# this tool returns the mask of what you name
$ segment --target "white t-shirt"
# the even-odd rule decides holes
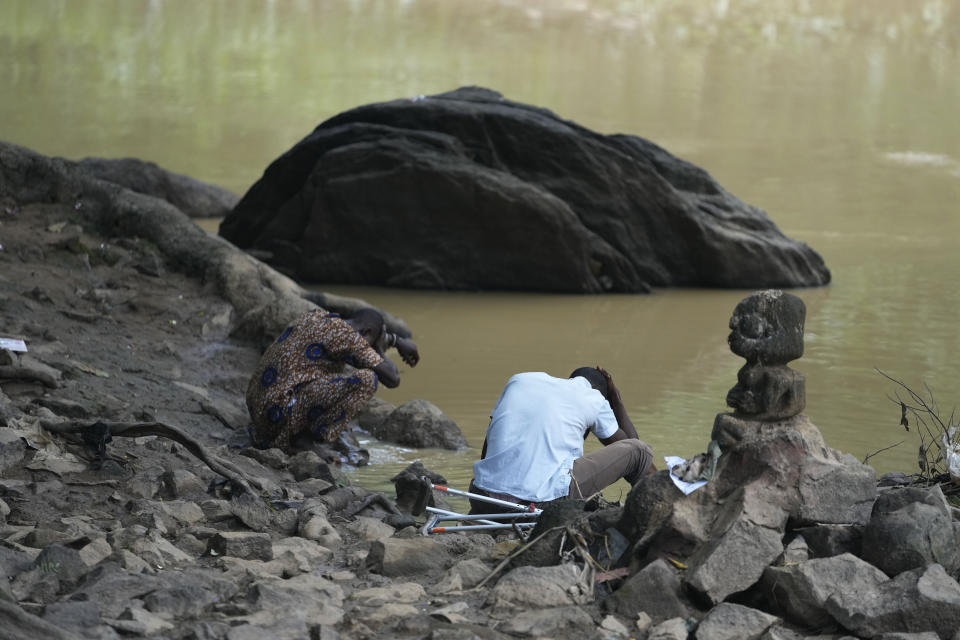
[[[494,492],[506,493],[525,500],[544,502],[568,495],[572,462],[583,455],[584,436],[588,428],[600,439],[611,437],[620,428],[608,401],[583,378],[556,378],[540,371],[513,375],[506,385],[491,415],[491,421],[486,434],[487,456],[474,464],[474,482],[477,487]]]

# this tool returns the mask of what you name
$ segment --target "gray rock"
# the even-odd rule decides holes
[[[303,493],[304,497],[314,497],[325,494],[335,488],[335,483],[319,478],[309,478],[298,483],[298,489]]]
[[[625,638],[632,635],[629,629],[614,616],[612,615],[606,615],[600,623],[600,628],[610,632],[617,636]]]
[[[697,627],[695,634],[696,640],[738,640],[757,637],[763,633],[771,626],[781,621],[777,617],[746,606],[724,602],[711,609]]]
[[[429,640],[507,640],[513,636],[500,633],[497,631],[478,624],[460,624],[454,625],[446,623],[433,622],[432,626],[432,630],[429,635]]]
[[[941,565],[936,564],[926,567],[906,571],[867,592],[854,589],[837,591],[827,600],[826,607],[831,616],[844,627],[861,636],[873,637],[887,632],[918,632],[935,631],[942,638],[950,638],[960,626],[960,585],[946,573]]]
[[[957,540],[955,536],[949,507],[939,485],[928,489],[916,487],[894,488],[881,492],[874,505],[872,516],[864,530],[862,557],[883,570],[892,577],[904,571],[937,563],[952,572],[957,560]]]
[[[585,594],[581,592],[578,583],[580,569],[570,563],[545,567],[521,566],[506,573],[489,592],[488,603],[496,607],[525,608],[563,607],[592,601],[593,593]]]
[[[701,547],[688,561],[689,568],[684,578],[686,584],[714,604],[721,602],[728,596],[752,586],[761,576],[764,570],[783,550],[780,532],[743,520],[738,520],[724,533]]]
[[[109,561],[102,563],[87,574],[83,583],[70,597],[74,600],[94,602],[98,607],[103,618],[118,618],[128,605],[130,600],[140,598],[150,592],[168,585],[167,578],[162,574],[139,573],[135,574],[126,573],[116,564]]]
[[[258,626],[266,626],[291,622],[304,622],[309,626],[338,624],[343,618],[344,613],[342,608],[344,597],[341,587],[318,575],[310,573],[300,575],[284,580],[261,580],[253,584],[246,596],[251,612],[237,621]]]
[[[914,477],[904,472],[887,472],[878,479],[878,487],[891,487],[912,485],[914,482]]]
[[[127,550],[136,555],[154,569],[167,569],[177,566],[188,566],[194,562],[195,558],[187,554],[175,546],[156,529],[147,529],[137,524],[117,531],[111,532],[108,538],[115,550]]]
[[[77,582],[88,572],[89,568],[77,550],[53,543],[42,550],[35,560],[33,566],[39,570],[54,573],[60,581],[69,584],[73,584]]]
[[[799,502],[795,515],[798,523],[813,523],[862,524],[866,519],[876,494],[875,475],[871,467],[861,464],[853,455],[831,451],[821,458],[809,457],[799,478]]]
[[[332,549],[338,548],[342,542],[342,538],[335,528],[333,527],[325,516],[317,515],[313,515],[304,520],[302,517],[297,529],[298,535],[306,539],[314,541],[325,547]]]
[[[167,471],[161,476],[159,494],[164,500],[172,500],[182,498],[206,497],[206,483],[193,473],[185,469],[175,469]]]
[[[188,623],[184,626],[190,630],[186,637],[192,640],[222,640],[227,637],[228,633],[231,629],[231,625],[221,622],[199,622],[191,625]]]
[[[809,628],[828,626],[833,620],[825,605],[829,597],[840,590],[852,590],[867,593],[888,579],[882,571],[850,553],[837,556],[810,560],[793,565],[778,567],[768,567],[764,572],[761,585],[770,602],[774,602],[794,622]]]
[[[137,602],[128,607],[116,619],[104,618],[105,622],[122,633],[143,636],[154,636],[173,629],[174,625],[144,609]]]
[[[41,618],[26,612],[14,603],[0,599],[0,640],[42,639],[47,640],[82,640],[83,637],[69,630],[64,629]]]
[[[256,532],[262,532],[270,530],[275,523],[274,514],[268,507],[265,502],[249,493],[243,492],[231,498],[229,504],[230,509],[234,516],[250,529]]]
[[[87,639],[104,640],[118,640],[120,637],[114,629],[104,624],[101,619],[99,608],[95,602],[67,601],[50,603],[44,608],[43,619],[65,630],[78,634]],[[1,632],[0,637],[4,637]]]
[[[684,619],[679,617],[669,619],[654,626],[649,631],[646,640],[687,640],[688,636],[688,630],[687,625]]]
[[[663,620],[676,617],[685,618],[690,615],[690,609],[681,597],[681,582],[677,571],[670,566],[663,560],[657,560],[647,566],[627,579],[616,592],[602,602],[604,609],[621,615],[634,617],[641,612],[645,612],[655,620]]]
[[[0,387],[0,429],[4,429],[13,424],[24,415],[22,410],[12,402]],[[18,454],[3,454],[3,446],[0,444],[0,467],[5,470],[20,460],[25,450],[14,460],[10,459]],[[1,305],[4,298],[0,298]]]
[[[240,455],[250,457],[256,460],[266,467],[278,470],[287,469],[289,458],[282,450],[276,448],[262,449],[258,449],[254,447],[247,447],[240,451]]]
[[[24,571],[30,570],[38,553],[31,554],[19,549],[4,546],[0,546],[0,572],[4,576],[14,576]]]
[[[418,399],[405,403],[398,407],[371,432],[377,439],[417,448],[441,448],[451,450],[461,450],[468,446],[465,438],[456,423],[434,405],[423,399]]]
[[[694,503],[689,509],[697,520],[710,518],[713,514],[705,514],[706,510],[699,507],[697,492],[685,497],[670,480],[668,472],[664,471],[642,477],[628,494],[620,520],[617,524],[617,529],[637,547],[644,548],[657,539],[663,539],[665,552],[687,551],[678,555],[685,556],[707,539],[705,533],[690,538],[682,534],[672,535],[676,532],[669,524],[672,515],[678,506],[689,501]],[[703,529],[707,525],[698,525],[687,529]],[[677,545],[676,539],[682,540],[682,545]]]
[[[356,420],[361,428],[370,433],[374,433],[388,416],[397,408],[394,404],[375,396],[356,414]]]
[[[776,563],[779,567],[785,564],[796,564],[810,559],[810,552],[809,547],[805,539],[802,535],[796,535],[785,547],[782,555],[777,559]]]
[[[228,501],[219,499],[208,499],[200,503],[200,507],[204,515],[206,522],[213,524],[223,522],[234,518],[233,512]]]
[[[176,522],[177,528],[181,528],[192,525],[199,522],[206,517],[200,506],[193,502],[184,500],[172,500],[158,503],[160,510]]]
[[[336,484],[336,480],[327,463],[322,460],[317,454],[312,451],[302,451],[293,456],[288,459],[288,468],[298,482],[312,478],[316,478],[324,480],[332,484]]]
[[[422,537],[408,539],[390,538],[373,541],[365,562],[369,571],[391,577],[414,575],[427,575],[444,570],[449,559],[449,554],[443,545],[431,538]]]
[[[144,473],[138,473],[124,484],[125,493],[133,497],[148,499],[152,499],[160,492],[160,475],[155,476]]]
[[[308,573],[321,566],[333,555],[332,551],[312,541],[297,537],[288,537],[277,541],[274,545],[274,559],[267,562],[240,559],[226,556],[219,559],[217,565],[228,571],[236,569],[247,575],[258,578],[264,578],[273,576],[288,578],[304,573]]]
[[[4,472],[12,466],[20,463],[27,449],[21,433],[17,430],[4,427],[5,421],[0,414],[0,473]],[[0,407],[4,397],[0,390]]]
[[[148,573],[154,572],[155,568],[139,557],[128,550],[124,549],[115,550],[108,559],[117,566],[133,574]]]
[[[391,537],[396,530],[391,526],[378,519],[369,517],[359,516],[355,521],[346,525],[346,529],[354,534],[360,539],[366,541],[371,541]]]
[[[265,533],[249,532],[222,532],[211,537],[208,543],[208,551],[211,555],[230,556],[239,558],[266,561],[273,560],[273,547],[270,535]]]
[[[25,546],[42,549],[50,545],[57,544],[64,545],[73,543],[83,538],[83,536],[71,531],[61,531],[47,527],[38,526],[38,527],[30,531],[23,537],[22,542]]]
[[[730,195],[705,172],[641,138],[623,135],[604,136],[562,119],[547,110],[507,100],[493,90],[465,87],[418,101],[404,99],[358,107],[322,123],[304,139],[273,162],[220,226],[221,235],[239,247],[272,251],[274,264],[294,271],[299,280],[445,289],[505,289],[588,293],[649,291],[651,287],[678,285],[745,287],[822,285],[831,277],[821,258],[807,246],[785,238],[764,213]],[[370,254],[385,256],[378,261],[360,259]]]
[[[265,624],[242,624],[231,627],[225,636],[226,640],[262,640],[266,638],[273,640],[302,640],[312,637],[309,626],[302,620],[295,619],[293,620],[279,620],[275,623]]]
[[[225,397],[219,394],[215,394],[208,400],[200,400],[200,407],[204,412],[219,420],[221,424],[227,428],[236,431],[244,430],[250,423],[250,415],[243,403],[243,399],[231,396]],[[232,320],[233,314],[232,308],[228,307],[203,324],[201,334],[205,340],[216,340],[225,338],[233,328]]]
[[[874,640],[940,640],[941,637],[935,632],[931,631],[927,632],[920,632],[912,633],[900,632],[884,633],[876,636]]]
[[[176,546],[187,554],[193,556],[198,557],[207,552],[207,542],[198,538],[192,534],[188,533],[183,533],[177,537],[175,542]]]
[[[811,557],[824,558],[849,553],[859,556],[862,548],[863,525],[829,524],[818,524],[810,526],[798,528],[794,531],[802,536],[807,543]]]
[[[409,604],[424,601],[427,597],[424,588],[419,584],[412,582],[401,583],[395,582],[383,587],[374,587],[355,591],[347,598],[358,605],[369,607],[378,607],[390,603],[400,603]]]
[[[493,568],[478,558],[469,558],[471,559],[462,560],[453,565],[447,572],[458,577],[464,589],[468,589],[472,588],[488,577]]]
[[[15,577],[10,585],[10,589],[13,596],[12,600],[20,602],[24,601],[44,603],[50,603],[55,601],[61,589],[61,583],[55,571],[42,568],[35,568],[19,574]]]
[[[590,615],[580,607],[574,606],[555,606],[546,608],[537,608],[521,611],[509,617],[498,629],[513,636],[528,637],[568,637],[573,634],[588,637],[595,627],[593,620]]]
[[[462,560],[472,558],[487,558],[493,550],[495,542],[491,535],[480,532],[450,532],[442,535],[436,536],[436,540],[453,556]]]
[[[800,633],[784,627],[774,625],[765,631],[759,640],[805,640],[806,637]]]
[[[152,613],[164,619],[174,621],[197,617],[215,604],[219,599],[219,593],[199,583],[184,579],[177,585],[165,588],[158,589],[147,594],[143,598],[144,607]]]
[[[114,552],[109,543],[103,538],[96,538],[86,545],[79,549],[80,558],[88,567],[92,567],[108,557]]]

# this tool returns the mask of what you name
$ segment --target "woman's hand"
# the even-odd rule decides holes
[[[408,338],[398,337],[395,345],[399,354],[405,363],[412,367],[416,366],[420,358],[416,344]]]

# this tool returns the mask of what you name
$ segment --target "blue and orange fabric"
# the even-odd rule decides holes
[[[360,409],[374,394],[379,384],[374,369],[384,358],[373,349],[359,333],[337,314],[318,308],[304,314],[282,332],[264,353],[248,385],[246,401],[252,423],[250,433],[253,444],[259,448],[276,447],[287,451],[295,435],[307,429],[318,441],[334,441]]]

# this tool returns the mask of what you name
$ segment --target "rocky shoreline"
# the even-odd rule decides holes
[[[312,303],[294,282],[196,227],[186,214],[151,187],[0,142],[0,336],[25,340],[27,353],[0,352],[0,571],[0,638],[315,639],[383,637],[449,639],[525,637],[686,639],[761,638],[768,640],[807,638],[960,639],[958,513],[935,487],[879,487],[871,469],[827,447],[795,396],[801,382],[788,377],[789,402],[761,404],[765,419],[720,418],[714,436],[725,449],[707,487],[684,497],[663,470],[633,490],[624,505],[563,503],[543,515],[527,546],[510,533],[495,537],[487,533],[420,535],[421,518],[410,515],[408,488],[430,470],[414,467],[396,478],[397,496],[352,487],[339,470],[310,452],[293,456],[247,447],[242,394],[263,344]],[[57,434],[54,426],[173,425],[188,440],[81,429],[76,437]],[[742,404],[756,388],[780,390],[778,374],[759,369],[749,359],[735,396]],[[219,466],[220,473],[199,460],[195,444]],[[363,302],[331,299],[323,302],[345,308]],[[401,320],[390,317],[394,330],[408,331]]]

